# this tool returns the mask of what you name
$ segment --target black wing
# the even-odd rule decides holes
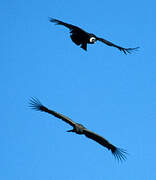
[[[85,136],[97,142],[108,149],[109,151],[110,149],[112,153],[116,159],[121,161],[126,159],[125,153],[126,154],[127,154],[125,150],[121,149],[116,147],[110,143],[105,139],[101,136],[87,129],[85,129],[84,132]]]
[[[56,24],[57,25],[62,25],[70,29],[71,31],[74,30],[82,32],[83,32],[87,33],[85,31],[78,27],[71,24],[66,23],[62,21],[49,17],[49,21]]]
[[[43,106],[39,100],[35,98],[31,98],[30,101],[30,107],[35,110],[40,111],[46,112],[60,119],[61,119],[67,123],[74,127],[75,126],[75,122],[74,122],[69,118],[61,114],[56,112],[56,111],[51,110],[44,106]]]
[[[140,47],[132,48],[124,48],[116,45],[111,42],[106,40],[102,38],[96,37],[97,39],[98,40],[108,45],[108,46],[112,46],[118,48],[119,50],[124,52],[124,54],[131,53],[133,51],[138,49]]]

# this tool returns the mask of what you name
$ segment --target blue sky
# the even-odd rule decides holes
[[[91,1],[87,0],[71,1],[60,0],[32,1],[17,0],[13,1],[1,1],[1,26],[0,30],[1,36],[1,59],[0,73],[1,87],[1,111],[0,140],[1,148],[0,179],[7,180],[43,180],[58,180],[62,179],[75,180],[83,179],[110,180],[153,180],[156,175],[155,171],[156,151],[155,135],[156,119],[156,82],[155,33],[156,25],[155,20],[156,14],[154,1],[111,1]],[[47,114],[33,111],[28,107],[29,97],[37,97],[44,105],[69,117],[101,135],[117,146],[126,149],[129,154],[126,161],[122,163],[118,163],[109,151],[95,142],[85,137],[65,132],[72,127],[60,120]],[[88,31],[124,47],[133,47],[140,46],[140,50],[127,56],[116,49],[99,42],[94,45],[88,45],[88,52],[84,51],[73,43],[69,37],[69,30],[60,26],[56,26],[48,21],[49,16],[78,26]]]

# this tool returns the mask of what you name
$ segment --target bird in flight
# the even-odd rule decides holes
[[[99,135],[89,130],[82,125],[78,123],[76,123],[69,118],[53,110],[48,109],[46,106],[42,105],[42,104],[39,100],[35,98],[31,98],[30,101],[30,107],[33,109],[38,111],[42,111],[50,114],[62,120],[72,126],[74,128],[71,130],[66,131],[69,132],[73,132],[80,135],[85,135],[86,137],[91,139],[95,141],[101,145],[105,147],[109,150],[111,151],[115,158],[119,161],[125,160],[126,159],[126,155],[124,154],[127,154],[126,151],[120,148],[118,148],[106,140],[106,139]]]
[[[134,50],[136,50],[140,47],[132,48],[124,48],[120,46],[116,45],[111,42],[99,37],[98,37],[91,33],[89,33],[78,27],[71,24],[66,23],[56,19],[49,17],[49,21],[56,24],[57,25],[62,25],[66,27],[70,30],[70,36],[72,40],[75,44],[79,46],[80,44],[80,47],[86,51],[87,51],[87,44],[93,44],[97,41],[100,41],[104,43],[109,46],[112,46],[118,49],[123,52],[124,52],[124,54],[130,53]]]

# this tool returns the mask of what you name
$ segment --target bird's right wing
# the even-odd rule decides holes
[[[97,40],[102,42],[109,46],[112,46],[119,49],[119,50],[124,52],[124,54],[131,53],[131,52],[136,50],[140,48],[139,47],[131,48],[124,48],[120,46],[113,44],[113,43],[102,38],[96,37]]]
[[[35,98],[31,98],[30,101],[30,106],[33,110],[34,109],[38,111],[41,111],[46,112],[58,118],[63,120],[65,122],[69,124],[74,127],[75,123],[76,122],[74,122],[69,118],[61,114],[56,112],[56,111],[51,110],[44,106],[42,104],[39,100]]]
[[[87,137],[95,141],[105,147],[109,150],[111,150],[112,153],[115,157],[116,159],[121,161],[126,159],[125,153],[126,155],[126,153],[127,152],[122,149],[118,148],[110,143],[106,139],[99,135],[87,129],[84,129],[83,131],[86,137]]]

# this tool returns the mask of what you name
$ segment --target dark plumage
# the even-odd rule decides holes
[[[84,134],[87,137],[95,141],[105,147],[109,150],[111,150],[112,153],[116,159],[121,161],[126,159],[126,155],[125,157],[126,152],[125,150],[118,148],[107,141],[106,139],[99,135],[85,128],[83,125],[76,123],[69,118],[55,111],[49,109],[43,105],[41,103],[38,99],[34,98],[31,98],[30,103],[30,107],[35,110],[40,111],[46,112],[58,118],[63,120],[65,122],[72,126],[74,128],[71,130],[66,131],[69,132],[75,132],[75,133],[80,135]]]
[[[106,40],[102,38],[100,38],[96,36],[93,34],[89,33],[78,27],[61,21],[53,18],[49,18],[49,21],[53,23],[56,23],[58,25],[62,25],[66,27],[70,30],[70,36],[72,40],[75,44],[79,46],[80,44],[80,47],[86,51],[87,51],[87,44],[94,44],[97,40],[102,42],[109,46],[112,46],[118,48],[119,50],[124,52],[124,54],[130,53],[134,50],[136,50],[140,47],[132,48],[124,48],[120,46],[113,44],[113,43]]]

